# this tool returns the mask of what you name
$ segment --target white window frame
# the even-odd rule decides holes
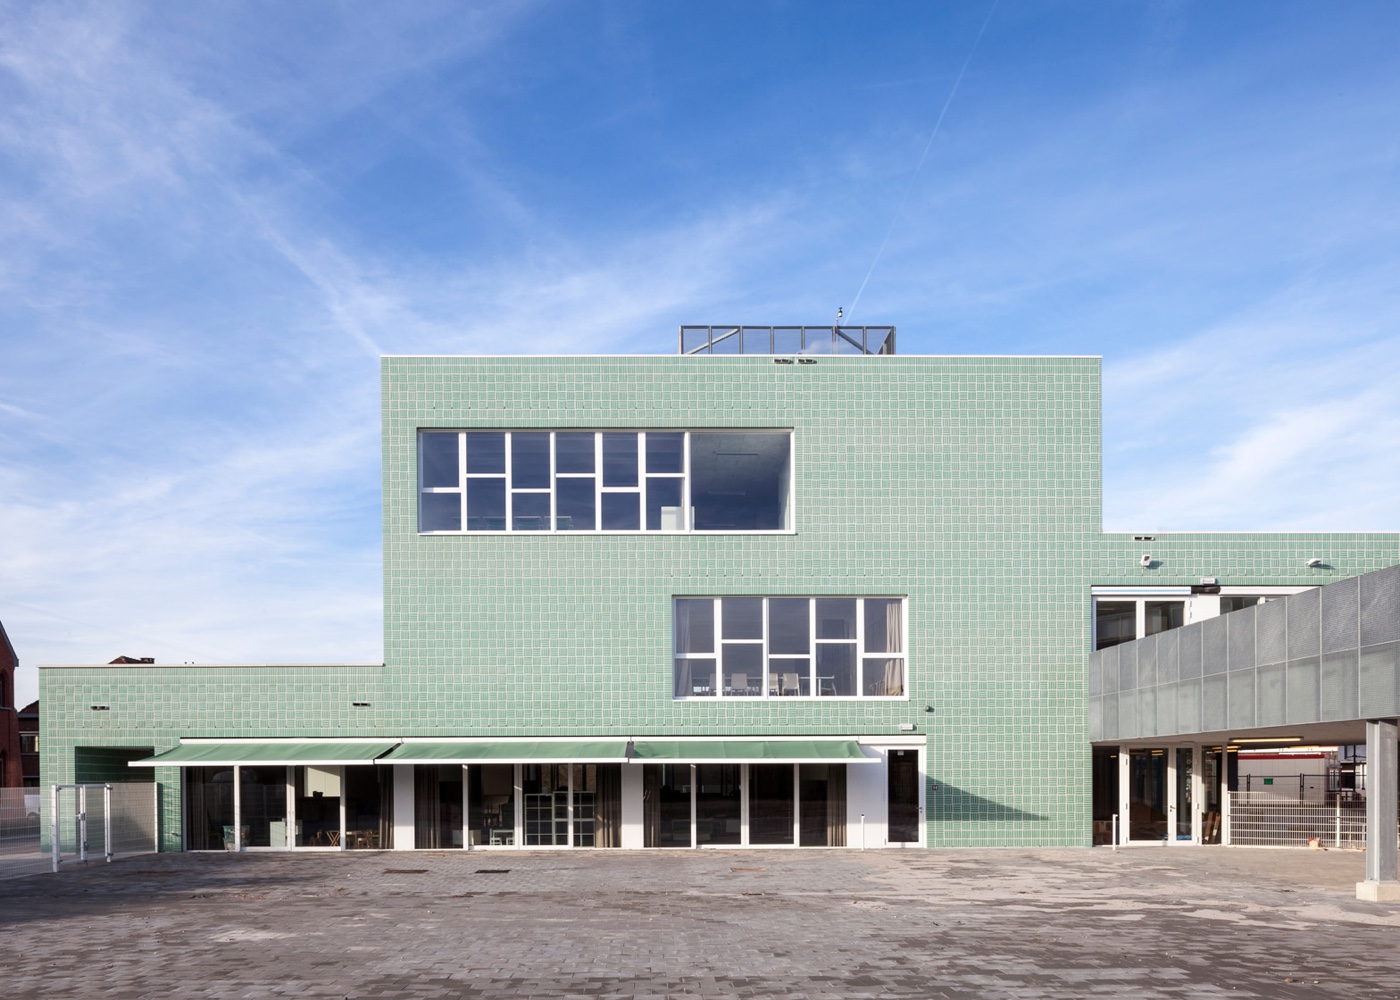
[[[1314,586],[1263,586],[1237,585],[1221,586],[1218,593],[1208,594],[1193,593],[1190,586],[1145,587],[1098,585],[1091,587],[1090,649],[1098,650],[1098,623],[1097,606],[1099,602],[1135,604],[1135,640],[1146,637],[1146,606],[1148,602],[1171,601],[1184,601],[1183,626],[1220,615],[1220,597],[1242,595],[1266,597],[1273,599],[1290,596],[1317,588]]]
[[[457,440],[458,485],[417,488],[417,533],[421,535],[498,535],[512,533],[535,535],[660,534],[691,534],[712,535],[735,534],[795,534],[795,483],[796,440],[793,428],[654,428],[650,431],[629,428],[475,429],[420,428],[417,435],[416,484],[423,483],[423,437],[435,434],[456,434]],[[692,497],[691,443],[693,434],[746,433],[784,435],[788,437],[787,499],[784,512],[786,525],[775,529],[695,530]],[[468,479],[505,479],[505,525],[503,529],[422,530],[422,497],[435,494],[458,495],[460,505],[459,524],[467,525],[466,493]],[[603,522],[603,496],[610,494],[637,495],[641,528],[635,529],[602,529],[558,530],[557,525],[557,481],[562,478],[594,478],[594,511],[597,525]],[[514,488],[512,462],[512,437],[513,433],[550,434],[549,488]],[[634,434],[637,438],[637,486],[605,486],[603,468],[603,435],[608,433]],[[648,482],[654,479],[679,479],[681,483],[681,529],[646,528]],[[497,433],[505,435],[505,473],[468,473],[466,463],[466,437],[468,433]],[[557,435],[561,433],[594,433],[594,471],[590,473],[558,473]],[[646,434],[682,434],[682,472],[650,473],[646,470]],[[543,529],[517,529],[514,524],[514,499],[516,495],[550,495],[549,526]]]
[[[756,640],[723,640],[722,603],[725,599],[753,598],[757,595],[728,595],[720,597],[705,595],[675,595],[672,599],[672,619],[674,623],[676,601],[684,600],[713,600],[713,654],[685,654],[687,659],[715,659],[715,694],[682,696],[676,694],[676,661],[683,656],[675,647],[675,630],[673,626],[669,676],[673,701],[691,701],[705,703],[733,701],[740,702],[838,702],[861,701],[906,702],[910,700],[908,595],[770,595],[757,598],[762,600],[762,671],[759,695],[725,694],[724,645],[756,645]],[[808,638],[807,694],[775,695],[771,693],[772,660],[803,658],[804,654],[770,654],[770,600],[808,600],[809,627]],[[816,652],[818,645],[855,644],[855,695],[819,695]],[[898,600],[901,605],[901,653],[865,652],[865,600]],[[855,639],[817,639],[816,601],[829,599],[857,601]],[[899,695],[864,695],[864,662],[866,658],[900,659],[903,666],[903,693]]]

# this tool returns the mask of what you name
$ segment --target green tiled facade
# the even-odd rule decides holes
[[[1319,584],[1400,562],[1400,537],[1387,535],[1179,534],[1144,543],[1101,532],[1100,360],[1093,358],[822,357],[812,365],[778,365],[769,357],[386,358],[383,362],[383,501],[385,636],[383,666],[63,668],[42,670],[44,783],[72,780],[75,746],[174,746],[182,736],[636,736],[897,735],[905,723],[927,738],[928,845],[1088,845],[1090,756],[1084,674],[1091,633],[1091,584],[1189,584],[1211,575],[1226,583]],[[767,534],[526,533],[419,535],[416,437],[423,428],[528,430],[792,429],[793,433],[792,532]],[[672,700],[671,601],[677,596],[907,595],[908,701]],[[178,770],[161,768],[167,845],[179,847]],[[1319,573],[1303,566],[1324,545],[1329,568]],[[1137,562],[1144,550],[1158,563],[1146,571]]]

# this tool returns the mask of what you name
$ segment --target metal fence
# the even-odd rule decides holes
[[[52,786],[46,789],[0,788],[0,879],[56,870],[55,857],[67,865],[75,861],[100,862],[108,858],[157,851],[157,804],[158,786],[154,783],[121,783],[108,786],[89,786],[85,797],[76,786]]]
[[[37,788],[0,788],[0,878],[51,870],[51,860],[44,851],[41,836],[41,790]]]
[[[1317,801],[1302,801],[1270,792],[1238,791],[1229,793],[1229,843],[1233,846],[1308,847],[1313,839],[1322,847],[1363,849],[1366,841],[1366,810],[1364,801],[1348,802],[1336,796],[1330,804]]]

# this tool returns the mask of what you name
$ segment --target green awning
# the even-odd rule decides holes
[[[639,740],[634,743],[631,755],[632,762],[747,763],[779,762],[794,763],[857,763],[878,761],[879,757],[866,757],[856,741],[807,740],[729,741],[687,741]]]
[[[405,742],[377,763],[384,764],[425,764],[529,762],[536,763],[618,763],[626,761],[626,740],[592,741],[523,741],[518,742],[445,740],[425,742]]]
[[[295,742],[265,742],[243,741],[184,743],[170,750],[151,757],[131,762],[131,766],[192,766],[250,764],[336,765],[371,762],[397,745],[398,741],[343,742],[308,740]]]

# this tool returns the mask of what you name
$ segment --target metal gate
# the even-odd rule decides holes
[[[100,830],[102,838],[101,856],[107,863],[112,860],[111,804],[112,788],[110,784],[87,783],[51,786],[51,835],[52,871],[58,873],[61,863],[75,861],[86,862],[90,860],[89,839],[91,833]]]

